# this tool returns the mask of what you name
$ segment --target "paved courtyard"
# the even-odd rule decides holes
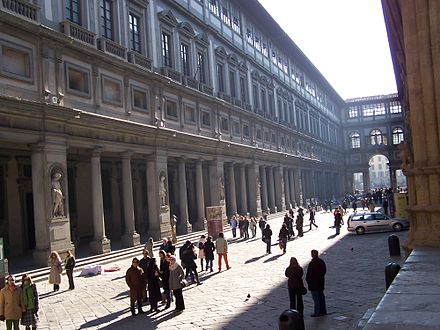
[[[174,313],[173,308],[152,314],[145,314],[132,317],[129,310],[129,301],[124,276],[131,260],[116,263],[122,270],[91,277],[75,277],[76,289],[72,291],[67,291],[67,279],[64,275],[60,293],[52,293],[50,284],[38,283],[40,295],[40,329],[210,329],[278,329],[278,318],[281,312],[289,307],[287,283],[284,273],[291,256],[295,256],[304,267],[308,264],[312,247],[319,250],[327,264],[326,290],[327,306],[329,315],[318,318],[309,318],[314,309],[310,293],[304,297],[306,329],[357,329],[359,321],[368,310],[375,307],[385,292],[384,267],[391,260],[388,254],[387,238],[391,233],[368,234],[363,236],[348,234],[344,228],[339,236],[334,236],[334,229],[330,228],[334,217],[329,213],[317,213],[317,222],[319,228],[309,232],[306,226],[304,237],[289,241],[286,254],[282,255],[278,246],[272,246],[272,255],[265,255],[265,245],[261,240],[260,231],[256,238],[243,241],[239,239],[233,240],[230,231],[225,233],[230,243],[229,256],[231,269],[220,273],[202,273],[203,285],[184,288],[184,295],[186,310],[180,314]],[[282,217],[269,221],[276,237],[282,222]],[[406,235],[406,231],[398,234],[402,243]]]

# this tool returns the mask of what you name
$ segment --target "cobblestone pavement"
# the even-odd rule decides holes
[[[333,222],[331,213],[318,213],[316,222],[320,228],[305,233],[304,237],[289,242],[285,256],[275,244],[272,248],[272,254],[265,256],[265,245],[261,240],[260,231],[256,238],[245,241],[233,240],[230,231],[225,234],[229,241],[229,258],[231,269],[220,273],[202,273],[203,284],[199,286],[192,285],[184,289],[186,310],[179,314],[173,312],[173,308],[152,314],[146,314],[132,317],[129,310],[129,301],[124,276],[131,260],[116,263],[122,270],[91,277],[75,277],[76,288],[73,292],[67,290],[67,277],[64,275],[60,293],[53,293],[48,283],[38,283],[40,295],[40,329],[222,329],[278,329],[278,317],[289,305],[287,282],[284,273],[291,256],[295,256],[304,267],[310,261],[310,249],[318,249],[327,264],[326,288],[325,292],[329,315],[317,318],[309,318],[314,309],[310,293],[304,297],[306,329],[356,329],[360,320],[367,311],[375,307],[385,292],[384,267],[391,260],[388,254],[387,238],[391,233],[379,233],[360,236],[348,234],[344,228],[339,236],[334,237],[334,229],[329,227]],[[276,237],[281,224],[282,217],[269,221]],[[398,233],[401,243],[406,236],[406,232]]]

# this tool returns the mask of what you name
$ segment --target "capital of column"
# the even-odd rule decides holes
[[[133,155],[133,151],[129,150],[128,150],[126,151],[125,151],[120,154],[123,159],[131,159],[132,155]]]
[[[94,158],[99,158],[103,150],[103,148],[99,146],[95,147],[95,148],[91,150],[91,156]]]

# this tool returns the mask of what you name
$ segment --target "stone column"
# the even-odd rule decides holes
[[[295,199],[297,204],[299,205],[303,205],[303,197],[301,174],[300,175],[301,171],[300,168],[297,168],[293,170],[293,174],[295,190]]]
[[[240,213],[245,215],[248,211],[247,206],[247,197],[246,184],[245,169],[245,165],[240,163],[239,167],[240,179]]]
[[[227,167],[228,171],[229,183],[228,181],[229,199],[229,203],[230,209],[228,213],[232,215],[237,213],[237,204],[236,191],[235,180],[234,163],[230,163]]]
[[[370,182],[369,171],[367,170],[368,171],[363,171],[363,182],[364,192],[366,192],[370,190]]]
[[[288,169],[289,185],[292,208],[295,208],[296,206],[297,201],[296,199],[295,192],[297,188],[295,187],[294,180],[294,173],[292,169]]]
[[[204,190],[203,185],[203,175],[202,160],[198,159],[195,165],[196,172],[195,174],[196,192],[197,218],[196,222],[193,225],[194,230],[198,231],[205,229],[205,221],[204,223],[205,215]]]
[[[135,164],[135,167],[133,171],[135,175],[133,178],[134,189],[135,195],[135,227],[138,233],[145,234],[146,232],[145,227],[144,204],[143,197],[142,175],[142,171],[139,164]]]
[[[390,183],[390,187],[394,190],[392,191],[397,192],[397,180],[396,173],[397,169],[393,168],[390,167],[389,169]]]
[[[274,168],[272,167],[268,167],[268,205],[270,209],[270,213],[275,213],[277,212],[276,208],[275,199],[275,191],[274,172]]]
[[[249,205],[249,212],[254,216],[261,216],[261,195],[260,193],[261,189],[261,185],[259,177],[260,177],[259,172],[259,167],[254,163],[247,168],[248,177]]]
[[[167,169],[167,156],[155,154],[156,155],[146,156],[146,171],[147,189],[148,211],[148,218],[149,224],[148,235],[152,237],[156,240],[172,236],[169,207],[169,195]]]
[[[187,193],[186,172],[185,159],[180,157],[178,164],[178,169],[179,191],[179,213],[180,215],[177,222],[177,235],[186,234],[191,232],[190,225],[188,221],[188,204]]]
[[[274,169],[274,175],[275,195],[275,203],[278,212],[285,210],[284,197],[284,188],[283,177],[282,175],[283,171],[282,167],[277,167],[275,168]]]
[[[209,169],[209,178],[210,196],[210,200],[211,206],[221,206],[223,210],[222,214],[224,225],[227,222],[225,200],[224,169],[224,163],[222,159],[218,158],[210,162]]]
[[[267,182],[266,167],[261,165],[260,169],[261,187],[261,198],[262,212],[265,213],[270,213],[270,211],[268,207],[268,191]]]
[[[101,157],[100,152],[96,150],[97,151],[93,151],[90,163],[91,163],[92,181],[92,197],[93,219],[93,240],[90,244],[90,248],[93,253],[99,254],[103,253],[110,252],[110,240],[105,236],[104,213],[104,205],[102,197],[101,165]]]
[[[22,255],[24,250],[23,233],[23,223],[20,200],[18,177],[18,165],[15,157],[12,155],[7,164],[7,177],[6,179],[7,205],[9,224],[9,234],[10,256],[17,256]]]
[[[289,209],[290,207],[291,200],[290,195],[290,184],[289,175],[289,171],[286,167],[283,171],[282,176],[283,174],[284,188],[284,192],[286,208]]]
[[[128,151],[122,154],[122,172],[123,192],[124,214],[125,232],[122,238],[122,242],[123,246],[129,247],[134,246],[140,244],[140,235],[136,232],[135,225],[134,207],[133,196],[132,178],[131,165],[131,155]]]
[[[112,210],[112,236],[117,237],[122,237],[121,219],[120,196],[119,183],[119,179],[118,166],[116,162],[112,162],[111,179],[111,188]]]

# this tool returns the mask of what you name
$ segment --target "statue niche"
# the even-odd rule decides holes
[[[159,190],[160,206],[166,206],[167,204],[166,200],[167,200],[166,178],[164,173],[161,173],[159,176]]]
[[[63,193],[63,187],[62,183],[63,177],[62,171],[59,169],[53,169],[51,177],[51,185],[52,207],[52,218],[65,217],[65,210],[64,201],[65,197]]]

